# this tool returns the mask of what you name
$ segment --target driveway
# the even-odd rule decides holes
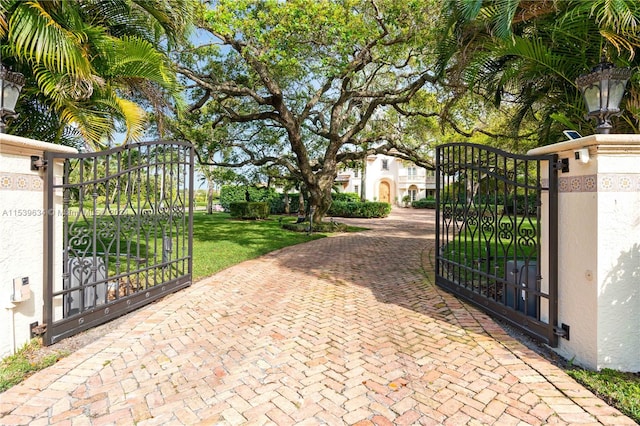
[[[489,317],[434,286],[431,259],[434,243],[434,215],[428,210],[395,209],[386,220],[347,220],[371,229],[364,232],[338,235],[288,248],[236,265],[133,313],[107,334],[0,396],[0,424],[64,425],[269,424],[389,425],[428,424],[635,424],[571,379],[563,371],[510,336]]]

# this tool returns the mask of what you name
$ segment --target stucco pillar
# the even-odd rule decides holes
[[[560,338],[557,351],[561,356],[589,369],[611,368],[623,371],[640,372],[640,135],[593,135],[528,151],[532,155],[555,153],[562,159],[568,159],[569,171],[558,173],[558,326],[569,325],[569,338]]]
[[[44,226],[47,215],[54,214],[57,221],[62,221],[62,198],[57,196],[54,207],[45,212],[44,201],[46,187],[43,170],[31,170],[31,156],[43,157],[44,151],[63,152],[78,152],[74,149],[64,146],[51,144],[6,134],[0,134],[0,358],[10,354],[30,340],[30,324],[36,322],[43,324],[44,256],[44,245],[51,242],[44,241]],[[62,256],[62,238],[56,237],[52,253],[57,256]],[[55,179],[62,179],[62,162],[48,166],[55,168]],[[24,285],[23,278],[27,278],[29,285]],[[57,263],[61,265],[61,259]]]

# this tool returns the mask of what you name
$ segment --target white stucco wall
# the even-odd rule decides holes
[[[531,154],[557,153],[560,158],[569,158],[570,172],[559,174],[558,296],[558,325],[567,323],[570,327],[570,340],[560,339],[557,350],[562,356],[590,369],[612,368],[623,371],[640,371],[640,135],[594,135],[572,141],[532,150]],[[589,149],[589,162],[585,164],[575,159],[574,152],[585,147]]]
[[[628,371],[640,371],[640,166],[640,145],[624,152],[606,146],[598,148],[598,236],[597,292],[598,298],[598,368],[612,368]]]
[[[78,152],[71,148],[0,133],[0,358],[10,354],[30,339],[30,324],[34,322],[43,323],[44,225],[47,213],[44,208],[44,194],[45,184],[43,171],[31,171],[31,155],[42,156],[45,150],[59,152]],[[13,279],[23,277],[29,278],[29,287],[28,300],[12,303],[13,287]],[[61,253],[61,239],[56,250]]]

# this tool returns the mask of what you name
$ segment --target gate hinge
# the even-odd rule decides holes
[[[30,325],[30,332],[31,338],[42,335],[45,333],[47,328],[47,324],[45,323],[38,325],[38,322],[35,322]]]
[[[31,156],[31,170],[39,170],[41,169],[46,170],[47,165],[47,161],[42,159],[42,157],[38,156]]]
[[[570,326],[563,323],[559,326],[554,326],[553,329],[554,334],[558,336],[567,340],[570,340]]]
[[[569,172],[569,160],[568,158],[564,158],[557,161],[557,162],[553,164],[553,169],[556,171],[560,170],[563,174]]]

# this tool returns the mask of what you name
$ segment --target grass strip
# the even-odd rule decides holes
[[[574,367],[567,370],[568,374],[603,400],[640,424],[640,373],[626,373],[608,369],[603,369],[599,372],[591,371]]]
[[[54,351],[44,356],[41,356],[42,344],[40,338],[34,338],[19,349],[16,353],[5,358],[0,361],[0,393],[19,383],[29,376],[36,372],[54,364],[60,359],[68,355],[67,351]]]

